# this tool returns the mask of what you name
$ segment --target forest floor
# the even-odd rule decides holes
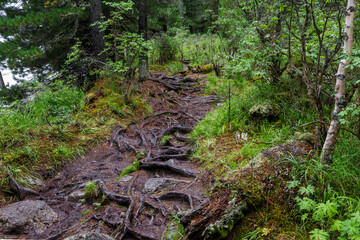
[[[59,215],[59,219],[56,223],[40,234],[18,235],[3,235],[4,238],[35,239],[63,239],[77,233],[88,232],[101,232],[118,239],[160,239],[167,228],[168,224],[178,212],[194,209],[209,200],[206,193],[212,182],[209,174],[201,171],[198,165],[189,159],[193,147],[186,136],[218,100],[216,96],[208,96],[204,95],[205,77],[200,75],[184,77],[166,77],[161,73],[156,73],[153,79],[141,83],[138,91],[149,96],[147,100],[155,112],[135,122],[130,123],[126,128],[116,127],[108,142],[94,148],[85,156],[64,167],[54,178],[48,179],[45,185],[36,197],[26,196],[25,200],[43,200]],[[118,178],[124,170],[130,173]],[[216,208],[222,208],[220,203]]]

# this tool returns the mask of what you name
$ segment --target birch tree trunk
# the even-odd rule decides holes
[[[340,131],[339,114],[343,109],[346,105],[345,95],[346,77],[346,71],[345,67],[350,63],[348,60],[344,59],[340,61],[340,62],[337,74],[336,75],[335,98],[335,105],[334,110],[332,114],[332,119],[329,130],[328,130],[326,139],[322,149],[321,160],[324,164],[326,162],[331,163],[333,158],[333,153],[336,146],[338,136]],[[345,28],[344,39],[344,52],[347,56],[351,56],[351,52],[353,44],[353,31],[355,11],[355,0],[348,0],[347,8],[346,13]]]
[[[3,88],[5,88],[5,83],[3,79],[1,71],[0,72],[0,90]]]
[[[186,25],[185,24],[184,11],[184,2],[183,0],[179,0],[179,9],[181,18],[182,26]]]

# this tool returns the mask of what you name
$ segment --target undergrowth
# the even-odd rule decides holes
[[[315,111],[309,110],[309,101],[305,94],[295,94],[287,89],[260,81],[245,82],[242,78],[229,80],[225,78],[210,77],[207,88],[208,93],[216,92],[221,98],[226,100],[204,118],[191,134],[193,141],[198,145],[193,156],[201,161],[205,169],[211,170],[215,177],[229,181],[237,181],[237,191],[251,201],[255,211],[246,216],[238,228],[230,235],[228,239],[331,239],[360,239],[360,203],[358,194],[360,190],[359,153],[359,140],[349,133],[343,133],[336,149],[333,163],[329,165],[324,165],[320,163],[316,154],[310,147],[307,153],[314,157],[292,156],[285,151],[280,160],[274,161],[270,160],[265,167],[274,171],[264,178],[264,169],[249,173],[255,178],[240,174],[243,168],[264,150],[287,144],[292,145],[301,139],[305,142],[313,144],[313,125],[309,124],[316,119]],[[291,173],[279,179],[279,172],[278,168],[288,168]],[[272,182],[271,189],[267,187],[268,181]],[[229,84],[230,88],[230,112],[229,109]],[[330,109],[325,109],[327,117]],[[281,202],[285,199],[287,203]]]

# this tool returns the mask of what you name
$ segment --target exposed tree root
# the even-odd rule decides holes
[[[162,137],[169,134],[173,134],[177,132],[186,133],[188,133],[192,131],[192,128],[190,128],[179,126],[173,126],[165,130],[161,136]]]
[[[189,154],[180,154],[176,155],[164,155],[156,157],[149,159],[149,161],[154,161],[152,162],[161,161],[166,161],[171,159],[180,160],[187,160],[189,156]]]
[[[157,197],[160,200],[176,200],[181,199],[188,202],[189,205],[191,209],[195,206],[193,206],[192,196],[189,194],[178,192],[167,192]]]
[[[117,194],[113,193],[110,191],[108,189],[105,184],[102,180],[94,180],[94,182],[98,185],[100,192],[106,196],[109,199],[116,202],[120,205],[127,206],[131,203],[131,201],[130,197]]]
[[[32,189],[20,186],[17,181],[13,178],[12,174],[11,174],[8,170],[7,175],[9,179],[11,189],[20,199],[24,199],[26,196],[30,195],[34,195],[36,196],[40,194],[36,191]]]
[[[197,174],[186,169],[178,167],[177,166],[161,162],[139,162],[140,168],[140,169],[149,170],[147,171],[163,170],[168,170],[183,176],[186,177],[196,177],[197,175]]]

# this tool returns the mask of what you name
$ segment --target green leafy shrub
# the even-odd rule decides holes
[[[175,60],[175,58],[179,50],[178,49],[178,41],[174,38],[164,33],[152,39],[150,45],[150,58],[152,62],[153,63],[157,63],[162,65],[170,61]]]

